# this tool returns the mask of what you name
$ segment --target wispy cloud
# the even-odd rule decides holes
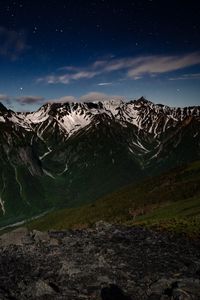
[[[77,71],[74,73],[69,73],[62,75],[50,75],[43,78],[40,78],[36,81],[41,82],[45,82],[49,84],[54,84],[58,83],[67,84],[71,81],[73,80],[88,79],[92,78],[98,75],[98,72],[79,70],[81,71]]]
[[[7,28],[0,26],[0,56],[3,56],[8,58],[11,60],[16,60],[25,50],[29,48],[26,43],[26,41],[25,36],[23,32],[17,32],[13,30],[8,30]]]
[[[59,103],[72,102],[76,102],[77,100],[78,99],[73,96],[63,96],[63,97],[52,99],[47,100],[47,103],[56,103],[54,102]]]
[[[169,80],[193,80],[197,79],[195,80],[200,80],[200,73],[193,73],[189,74],[184,74],[180,76],[169,78]]]
[[[5,103],[10,104],[11,99],[8,95],[2,94],[0,94],[0,102],[7,102]]]
[[[46,103],[57,103],[74,102],[89,102],[108,101],[125,101],[127,100],[126,97],[118,95],[110,95],[103,93],[93,91],[76,98],[77,97],[71,96],[65,96],[58,98],[46,100],[45,104]]]
[[[62,72],[62,74],[57,73],[45,76],[36,80],[39,82],[44,82],[50,84],[62,83],[63,84],[68,84],[72,81],[76,81],[82,79],[90,79],[96,77],[100,75],[104,75],[115,72],[119,71],[123,73],[123,76],[129,79],[136,80],[140,79],[147,75],[151,77],[156,76],[160,74],[181,70],[185,68],[200,64],[200,53],[191,53],[184,55],[173,55],[169,56],[163,55],[158,55],[144,56],[124,58],[117,59],[117,58],[98,60],[87,66],[83,68],[75,66],[68,66],[60,68],[57,72]],[[111,82],[104,82],[97,85],[109,85]]]
[[[47,103],[56,103],[77,102],[91,102],[106,101],[104,100],[111,101],[126,101],[126,99],[124,96],[114,95],[110,95],[102,93],[96,92],[91,92],[77,98],[73,96],[69,95],[63,96],[59,98],[51,99],[47,99],[41,96],[30,96],[12,97],[7,95],[1,94],[0,95],[0,102],[6,102],[10,107],[11,103],[13,105],[17,103],[19,105],[23,106],[27,105],[29,106],[36,105],[40,106]]]
[[[137,79],[137,78],[147,74],[150,75],[155,75],[165,73],[182,69],[198,64],[200,64],[200,53],[192,53],[194,54],[190,54],[182,56],[165,56],[155,57],[153,56],[145,58],[144,58],[143,62],[141,59],[140,63],[135,66],[134,66],[128,71],[128,75],[130,78]]]
[[[55,99],[50,99],[47,101],[45,102],[50,103],[56,103],[75,102],[91,102],[106,101],[104,100],[111,101],[109,100],[117,101],[121,100],[125,101],[127,99],[123,96],[117,95],[110,95],[103,93],[97,92],[93,91],[95,92],[90,92],[81,96],[77,98],[73,96],[65,96]]]
[[[105,101],[110,101],[112,100],[117,101],[121,100],[125,101],[127,99],[123,96],[115,95],[108,95],[103,93],[95,92],[91,92],[89,93],[84,95],[79,98],[79,101],[84,102],[88,102]]]
[[[111,82],[102,82],[97,84],[99,86],[108,86],[114,84]]]
[[[17,102],[21,105],[25,105],[29,104],[27,105],[39,104],[43,104],[45,99],[44,97],[38,96],[21,96],[23,97],[19,97],[13,100]]]

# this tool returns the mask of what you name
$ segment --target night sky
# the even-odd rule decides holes
[[[200,105],[200,4],[196,1],[162,1],[148,0],[144,1],[110,0],[89,1],[85,0],[73,0],[7,1],[1,0],[0,7],[0,101],[8,107],[17,110],[34,110],[47,101],[86,100],[106,99],[122,97],[128,100],[143,96],[156,103],[161,103],[173,106]]]

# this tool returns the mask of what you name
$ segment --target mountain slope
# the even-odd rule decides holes
[[[143,98],[133,101],[128,102],[116,101],[108,101],[85,103],[56,103],[43,105],[38,111],[30,113],[16,113],[0,105],[0,208],[1,217],[0,221],[1,225],[27,218],[53,208],[77,206],[97,199],[102,196],[134,181],[138,181],[145,177],[159,174],[166,170],[200,158],[200,107],[174,108],[152,103]]]
[[[93,203],[77,208],[59,210],[51,213],[37,220],[31,222],[27,225],[32,229],[34,228],[42,230],[54,229],[75,228],[90,226],[96,222],[102,220],[114,223],[131,224],[129,225],[138,224],[161,225],[164,227],[176,227],[181,231],[185,231],[191,234],[200,235],[200,224],[199,220],[200,214],[200,160],[184,167],[173,170],[163,175],[150,178],[139,184],[132,184],[104,197]]]

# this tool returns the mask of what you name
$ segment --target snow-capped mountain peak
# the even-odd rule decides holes
[[[174,127],[179,122],[190,116],[191,117],[200,117],[200,107],[172,108],[166,105],[156,104],[142,97],[140,99],[127,102],[120,100],[106,100],[90,102],[77,102],[55,103],[48,103],[39,108],[37,111],[29,113],[16,113],[10,110],[7,110],[5,106],[1,105],[0,108],[0,122],[4,122],[8,121],[15,125],[20,126],[28,130],[40,130],[40,134],[44,134],[46,129],[52,127],[52,131],[56,128],[60,128],[60,131],[69,137],[74,133],[90,124],[96,115],[106,115],[123,125],[130,124],[134,125],[139,130],[143,130],[148,133],[152,134],[156,137],[162,134],[172,126]]]

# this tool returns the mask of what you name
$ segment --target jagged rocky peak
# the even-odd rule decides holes
[[[0,122],[1,124],[4,123],[7,125],[12,126],[18,125],[24,127],[23,121],[22,114],[17,113],[11,110],[6,108],[1,102],[0,104]]]
[[[121,99],[114,99],[106,100],[102,99],[101,101],[89,101],[81,102],[77,101],[71,102],[64,102],[56,103],[58,102],[48,103],[44,104],[39,110],[41,109],[46,110],[55,111],[59,112],[64,110],[67,111],[73,111],[81,109],[89,110],[92,109],[99,109],[97,110],[104,109],[108,109],[114,107],[119,107],[123,105],[124,103],[125,102]]]
[[[130,102],[136,105],[151,105],[154,103],[148,100],[144,97],[143,96],[138,99],[134,100],[133,100]]]

